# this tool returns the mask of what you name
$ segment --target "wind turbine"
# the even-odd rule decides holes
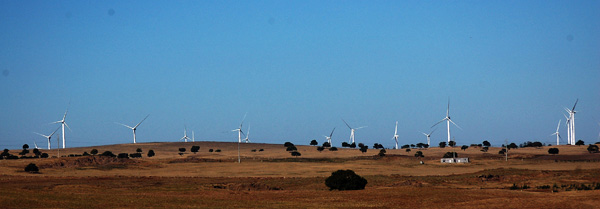
[[[324,134],[324,136],[329,144],[331,145],[331,140],[333,132],[334,134],[335,128],[335,126],[329,136],[325,136]]]
[[[65,120],[66,118],[67,112],[68,114],[68,109],[67,109],[62,119],[62,120],[54,122],[53,123],[53,124],[60,123],[61,123],[62,129],[62,143],[63,141],[62,146],[64,150],[65,147],[65,126],[71,130],[69,126],[67,125]]]
[[[565,107],[565,111],[569,113],[569,132],[570,132],[569,136],[569,140],[568,140],[570,145],[574,145],[575,143],[575,117],[574,117],[576,112],[575,109],[576,106],[578,102],[578,99],[577,99],[572,109],[569,109]]]
[[[116,124],[119,124],[128,128],[132,129],[133,133],[133,143],[136,143],[136,131],[137,127],[149,116],[148,114],[145,118],[136,125],[134,127],[130,127],[130,126],[124,124],[118,123]]]
[[[348,127],[351,131],[350,140],[350,144],[355,143],[355,130],[356,130],[367,127],[368,126],[364,126],[356,128],[352,128],[346,121],[342,119],[344,122]]]
[[[250,142],[249,137],[250,125],[248,125],[248,130],[245,135],[246,135],[246,139],[245,137],[244,141],[245,139],[245,143],[249,143]]]
[[[246,113],[243,118],[242,123],[241,121],[240,125],[238,129],[231,130],[234,132],[237,131],[238,133],[238,163],[241,163],[240,151],[241,135],[244,134],[242,130],[243,122],[244,122],[247,115],[247,113]]]
[[[432,133],[436,130],[438,129],[434,129],[434,130],[427,134],[428,133],[420,132],[427,137],[427,145],[430,146],[431,146],[430,143],[430,137]]]
[[[399,135],[397,133],[397,129],[398,121],[396,121],[395,130],[395,132],[393,138],[395,141],[395,149],[398,149],[398,141]]]
[[[192,133],[192,142],[195,142],[195,135],[193,130]]]
[[[556,145],[559,145],[559,139],[561,138],[559,133],[559,129],[561,120],[559,120],[557,127],[556,132],[551,135],[555,135],[557,136],[557,140]]]
[[[33,143],[34,141],[34,145],[35,149],[38,149],[38,147],[34,139]]]
[[[435,127],[435,126],[444,121],[448,122],[447,123],[448,144],[451,140],[450,129],[450,123],[454,124],[457,127],[462,130],[459,126],[450,119],[449,112],[449,98],[448,100],[448,104],[446,117],[444,118],[440,121],[433,125],[431,128]]]
[[[56,130],[49,135],[44,135],[39,133],[33,132],[35,133],[46,138],[47,138],[48,142],[48,150],[52,149],[51,148],[51,141],[50,141],[52,136],[57,132],[60,127],[60,125]]]
[[[188,142],[188,139],[190,139],[187,135],[187,128],[188,127],[184,126],[184,135],[180,140],[180,141],[183,140],[186,142]]]

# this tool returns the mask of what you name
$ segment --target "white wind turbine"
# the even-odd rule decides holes
[[[448,104],[446,117],[432,126],[431,128],[435,127],[435,126],[444,121],[448,122],[447,123],[448,144],[451,140],[450,129],[450,123],[454,124],[457,127],[462,130],[459,126],[450,119],[449,112],[449,98],[448,100]]]
[[[398,141],[399,135],[397,133],[397,129],[398,121],[396,121],[395,130],[395,132],[393,138],[395,141],[395,149],[398,149]]]
[[[250,125],[248,125],[248,129],[245,135],[246,135],[246,138],[244,139],[245,143],[249,143],[250,142],[249,137]]]
[[[356,130],[367,127],[368,126],[357,127],[359,128],[353,128],[350,126],[349,125],[346,121],[342,119],[347,126],[351,131],[350,140],[350,144],[355,143],[355,130]]]
[[[576,141],[575,134],[575,112],[576,114],[575,108],[578,102],[578,99],[577,99],[572,109],[569,109],[565,107],[565,110],[568,114],[569,112],[569,117],[567,121],[568,125],[569,125],[568,129],[569,133],[568,140],[568,144],[573,145],[575,144],[575,139]]]
[[[232,132],[238,132],[238,163],[241,163],[240,150],[240,144],[242,140],[241,137],[243,133],[245,135],[242,130],[243,123],[245,120],[247,114],[245,114],[241,123],[240,124],[239,128],[232,130]]]
[[[128,128],[132,129],[133,133],[133,143],[136,143],[136,131],[137,127],[149,116],[148,114],[145,118],[136,125],[134,127],[130,127],[130,126],[123,124],[114,122],[117,124],[119,124]]]
[[[333,134],[335,130],[335,126],[334,128],[330,134],[329,136],[325,136],[324,134],[324,136],[331,147],[331,142],[332,134]]]
[[[37,144],[34,139],[33,143],[34,141],[34,145],[35,149],[39,149],[38,148]]]
[[[186,142],[188,142],[189,138],[190,139],[187,135],[187,128],[188,127],[184,126],[184,135],[180,140],[180,141],[183,140]]]
[[[428,133],[420,132],[427,137],[427,145],[430,146],[431,146],[430,143],[430,137],[432,133],[436,130],[438,129],[434,129],[434,130],[427,134]]]
[[[193,130],[192,133],[192,142],[195,142],[195,135]]]
[[[65,145],[65,140],[66,142],[65,137],[66,139],[65,134],[65,126],[71,130],[69,126],[67,125],[65,120],[66,118],[67,112],[68,114],[68,109],[67,109],[62,119],[62,120],[54,122],[52,122],[54,123],[52,124],[61,123],[62,129],[62,146],[63,150],[66,146]]]
[[[51,148],[51,137],[59,130],[60,126],[57,129],[49,135],[45,135],[35,132],[33,133],[35,133],[46,138],[48,141],[48,150],[52,149]]]
[[[557,137],[556,145],[559,145],[559,139],[561,138],[559,133],[559,129],[561,120],[559,120],[557,127],[556,132],[551,135],[552,137],[552,135],[556,135]]]

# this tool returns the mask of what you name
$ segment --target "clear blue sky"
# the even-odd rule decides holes
[[[554,132],[559,119],[563,119],[564,107],[571,107],[578,97],[576,120],[577,138],[589,142],[600,141],[600,1],[175,1],[17,1],[3,0],[0,6],[0,148],[19,148],[23,143],[45,145],[44,139],[32,132],[51,133],[58,125],[49,123],[61,119],[65,109],[69,107],[67,147],[127,143],[132,143],[131,130],[113,123],[134,125],[150,113],[150,117],[138,128],[138,142],[176,141],[183,136],[184,125],[195,132],[196,140],[237,141],[237,134],[229,131],[237,127],[247,111],[246,125],[251,125],[251,138],[254,142],[307,144],[312,138],[322,142],[332,128],[337,127],[333,137],[334,146],[348,140],[350,132],[340,118],[355,126],[369,126],[356,132],[356,140],[371,145],[376,142],[391,148],[395,121],[399,121],[400,144],[426,142],[423,133],[445,116],[447,98],[451,100],[450,117],[464,129],[450,128],[458,144],[480,143],[487,139],[497,147],[507,139],[511,142],[538,141],[555,144]],[[447,139],[442,125],[432,136],[433,145]],[[560,130],[566,143],[566,127],[563,122]]]

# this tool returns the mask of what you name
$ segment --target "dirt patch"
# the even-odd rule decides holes
[[[219,189],[226,189],[234,191],[264,191],[279,190],[283,190],[282,188],[278,187],[273,187],[260,183],[231,183],[227,184],[220,184],[212,185],[212,188]]]

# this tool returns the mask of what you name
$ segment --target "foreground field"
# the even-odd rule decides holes
[[[279,208],[363,208],[367,207],[388,208],[526,208],[600,208],[600,190],[594,190],[595,183],[600,183],[600,155],[587,153],[584,146],[559,146],[560,154],[554,157],[547,154],[547,149],[526,148],[511,150],[508,161],[496,153],[500,148],[491,148],[487,154],[471,147],[465,151],[451,148],[439,148],[421,149],[426,158],[414,158],[414,150],[408,154],[405,150],[387,150],[387,157],[376,157],[378,150],[369,150],[366,154],[354,149],[341,149],[336,152],[325,151],[321,152],[310,146],[298,146],[301,157],[291,157],[282,145],[262,144],[241,144],[242,163],[237,164],[237,143],[198,142],[193,143],[154,143],[115,145],[61,150],[61,154],[80,154],[95,148],[101,152],[109,150],[116,154],[124,152],[133,153],[139,147],[146,153],[150,148],[156,152],[156,157],[125,160],[106,159],[99,156],[40,159],[0,160],[0,204],[5,208],[21,208],[25,207],[58,208],[106,207],[115,208]],[[337,169],[351,169],[368,180],[367,189],[359,191],[329,191],[324,184],[324,179]],[[470,156],[472,163],[458,165],[440,164],[439,159],[446,151],[456,151],[460,157]],[[34,163],[42,168],[39,174],[26,173],[22,170],[28,163]],[[195,154],[188,152],[191,145],[201,146],[200,151]],[[181,157],[176,150],[184,146],[188,151]],[[218,154],[207,149],[222,149]],[[251,149],[265,149],[262,153]]]

